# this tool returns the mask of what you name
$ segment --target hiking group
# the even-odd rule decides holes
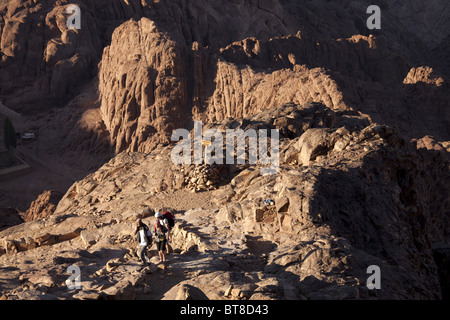
[[[136,225],[133,232],[139,245],[138,255],[143,265],[150,263],[150,259],[148,255],[148,249],[152,247],[154,239],[158,253],[160,262],[166,262],[166,255],[165,250],[169,255],[169,248],[170,234],[174,224],[174,216],[168,211],[161,212],[157,211],[155,215],[155,220],[151,230],[140,218],[136,221]]]

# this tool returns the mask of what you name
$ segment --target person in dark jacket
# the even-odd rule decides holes
[[[133,233],[135,235],[138,242],[139,246],[138,254],[143,264],[144,265],[145,265],[150,262],[150,260],[148,256],[147,247],[152,245],[152,235],[147,225],[139,218],[136,222],[136,225],[134,230]]]
[[[155,241],[157,246],[158,254],[159,254],[160,262],[164,262],[166,261],[166,257],[164,252],[168,238],[167,237],[168,230],[167,226],[168,224],[167,220],[163,217],[162,213],[158,211],[155,215],[156,219],[154,223],[153,229],[153,233],[155,237]]]

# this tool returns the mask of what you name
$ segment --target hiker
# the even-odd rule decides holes
[[[172,228],[173,228],[175,223],[175,219],[172,213],[168,211],[163,211],[162,215],[164,219],[162,220],[168,223],[165,224],[165,225],[168,230],[167,235],[166,247],[167,251],[167,255],[171,254],[170,253],[169,246],[169,241],[171,241],[171,234]]]
[[[153,229],[153,232],[155,236],[155,240],[160,260],[161,261],[165,263],[166,259],[164,251],[167,243],[167,239],[168,239],[167,235],[169,231],[168,226],[168,220],[163,217],[162,213],[158,211],[155,215],[156,218]]]
[[[143,264],[144,265],[145,265],[150,262],[150,260],[148,256],[147,247],[152,245],[152,235],[147,225],[142,222],[141,218],[137,219],[135,228],[133,232],[133,233],[137,238],[137,240],[139,244],[139,249],[138,254]]]

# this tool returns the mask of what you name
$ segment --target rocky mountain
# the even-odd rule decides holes
[[[3,179],[0,170],[0,296],[6,299],[436,299],[449,298],[449,186],[450,119],[449,115],[449,1],[378,1],[204,0],[194,1],[172,0],[58,0],[0,0],[0,113],[11,118],[18,132],[33,132],[37,138],[31,142],[20,138],[15,154],[32,167],[32,172]],[[265,164],[174,164],[171,134],[180,127],[193,133],[194,121],[202,121],[204,131],[278,129],[280,136],[280,165],[275,175],[264,175]],[[177,216],[169,262],[158,264],[155,249],[150,250],[152,265],[141,269],[131,228],[139,216],[152,225],[154,210],[170,209]],[[381,29],[369,30],[366,24],[368,6],[375,4],[381,8]],[[70,290],[66,282],[74,265],[81,270],[81,289]],[[367,284],[371,265],[381,269],[381,289],[372,289]],[[74,4],[80,8],[81,28],[71,30],[67,22],[74,13],[67,9]]]
[[[446,140],[448,136],[448,86],[443,82],[423,91],[423,80],[405,81],[416,70],[418,61],[440,65],[426,50],[416,37],[401,38],[392,19],[379,37],[358,35],[357,22],[352,21],[338,22],[324,12],[327,6],[316,8],[325,21],[336,21],[336,31],[331,33],[319,27],[313,30],[301,24],[301,18],[292,18],[292,14],[313,10],[303,3],[274,1],[259,2],[256,8],[248,3],[228,3],[209,1],[209,5],[201,4],[202,10],[182,8],[180,14],[163,12],[156,19],[151,17],[125,23],[114,31],[110,45],[104,51],[100,67],[99,89],[102,100],[101,108],[105,123],[116,151],[149,151],[158,143],[168,141],[168,135],[176,128],[192,125],[192,118],[207,121],[221,120],[227,117],[241,117],[291,102],[302,104],[311,101],[323,102],[328,108],[345,110],[349,108],[364,112],[376,121],[394,125],[412,138],[431,133]],[[212,16],[212,27],[202,28],[201,15]],[[253,19],[260,21],[270,20],[274,25],[267,30],[268,24],[252,23]],[[429,66],[427,77],[437,78],[436,71]],[[181,10],[172,3],[163,8],[168,11]],[[343,6],[338,6],[335,10],[349,17]],[[426,105],[410,103],[420,98]],[[354,8],[363,14],[364,5]],[[274,14],[287,18],[280,21]],[[173,29],[172,25],[181,25],[180,29]],[[240,14],[234,15],[237,6]],[[228,23],[231,15],[234,23]],[[221,15],[219,9],[227,13]]]
[[[436,299],[442,298],[443,275],[449,264],[437,265],[434,256],[448,254],[448,193],[439,192],[449,188],[448,157],[430,141],[419,141],[416,146],[405,141],[393,127],[371,124],[366,118],[351,111],[335,112],[321,104],[289,105],[250,117],[221,122],[217,128],[276,128],[283,119],[290,122],[283,132],[280,148],[281,167],[276,175],[260,175],[261,165],[216,165],[215,180],[200,181],[198,185],[211,188],[189,190],[191,179],[204,179],[205,165],[171,165],[171,146],[160,147],[149,153],[122,153],[94,173],[73,185],[59,203],[54,214],[46,218],[24,223],[0,232],[2,256],[2,292],[10,299],[172,299],[194,295],[198,290],[209,299]],[[169,208],[177,217],[171,246],[174,250],[168,264],[157,264],[156,252],[151,250],[153,264],[142,271],[136,253],[136,243],[131,233],[135,220],[140,216],[148,225],[153,223],[152,209]],[[70,265],[77,265],[82,271],[82,290],[68,290],[65,281],[68,277],[66,270]],[[378,265],[382,271],[382,290],[369,290],[366,285],[367,267]]]
[[[120,1],[78,1],[83,18],[80,30],[67,29],[68,2],[60,1],[56,7],[52,1],[5,1],[1,6],[2,59],[1,94],[8,108],[30,112],[64,105],[97,76],[102,118],[115,150],[149,151],[158,143],[167,140],[167,133],[178,126],[186,127],[197,117],[206,119],[245,115],[290,102],[303,103],[311,100],[325,103],[329,107],[358,109],[383,122],[400,127],[415,138],[425,135],[422,127],[444,140],[448,139],[447,85],[421,90],[421,83],[403,83],[408,74],[424,64],[439,73],[448,74],[446,57],[440,49],[433,55],[432,50],[444,45],[449,29],[445,27],[448,4],[444,1],[434,1],[430,9],[421,10],[420,1],[387,4],[379,0],[383,13],[383,29],[369,32],[366,25],[368,3],[344,1],[334,4],[324,1],[299,2],[274,0],[260,1],[201,1],[188,5],[183,1]],[[426,106],[419,106],[411,108],[411,102],[421,98]],[[435,12],[439,12],[438,18],[429,21]],[[369,39],[370,32],[376,36]]]

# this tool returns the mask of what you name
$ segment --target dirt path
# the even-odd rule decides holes
[[[163,208],[165,207],[174,209],[174,211],[179,212],[184,212],[196,208],[211,209],[216,208],[214,201],[210,192],[192,193],[191,191],[184,189],[180,189],[170,193],[162,192],[149,200],[151,201],[147,204],[152,208]]]

